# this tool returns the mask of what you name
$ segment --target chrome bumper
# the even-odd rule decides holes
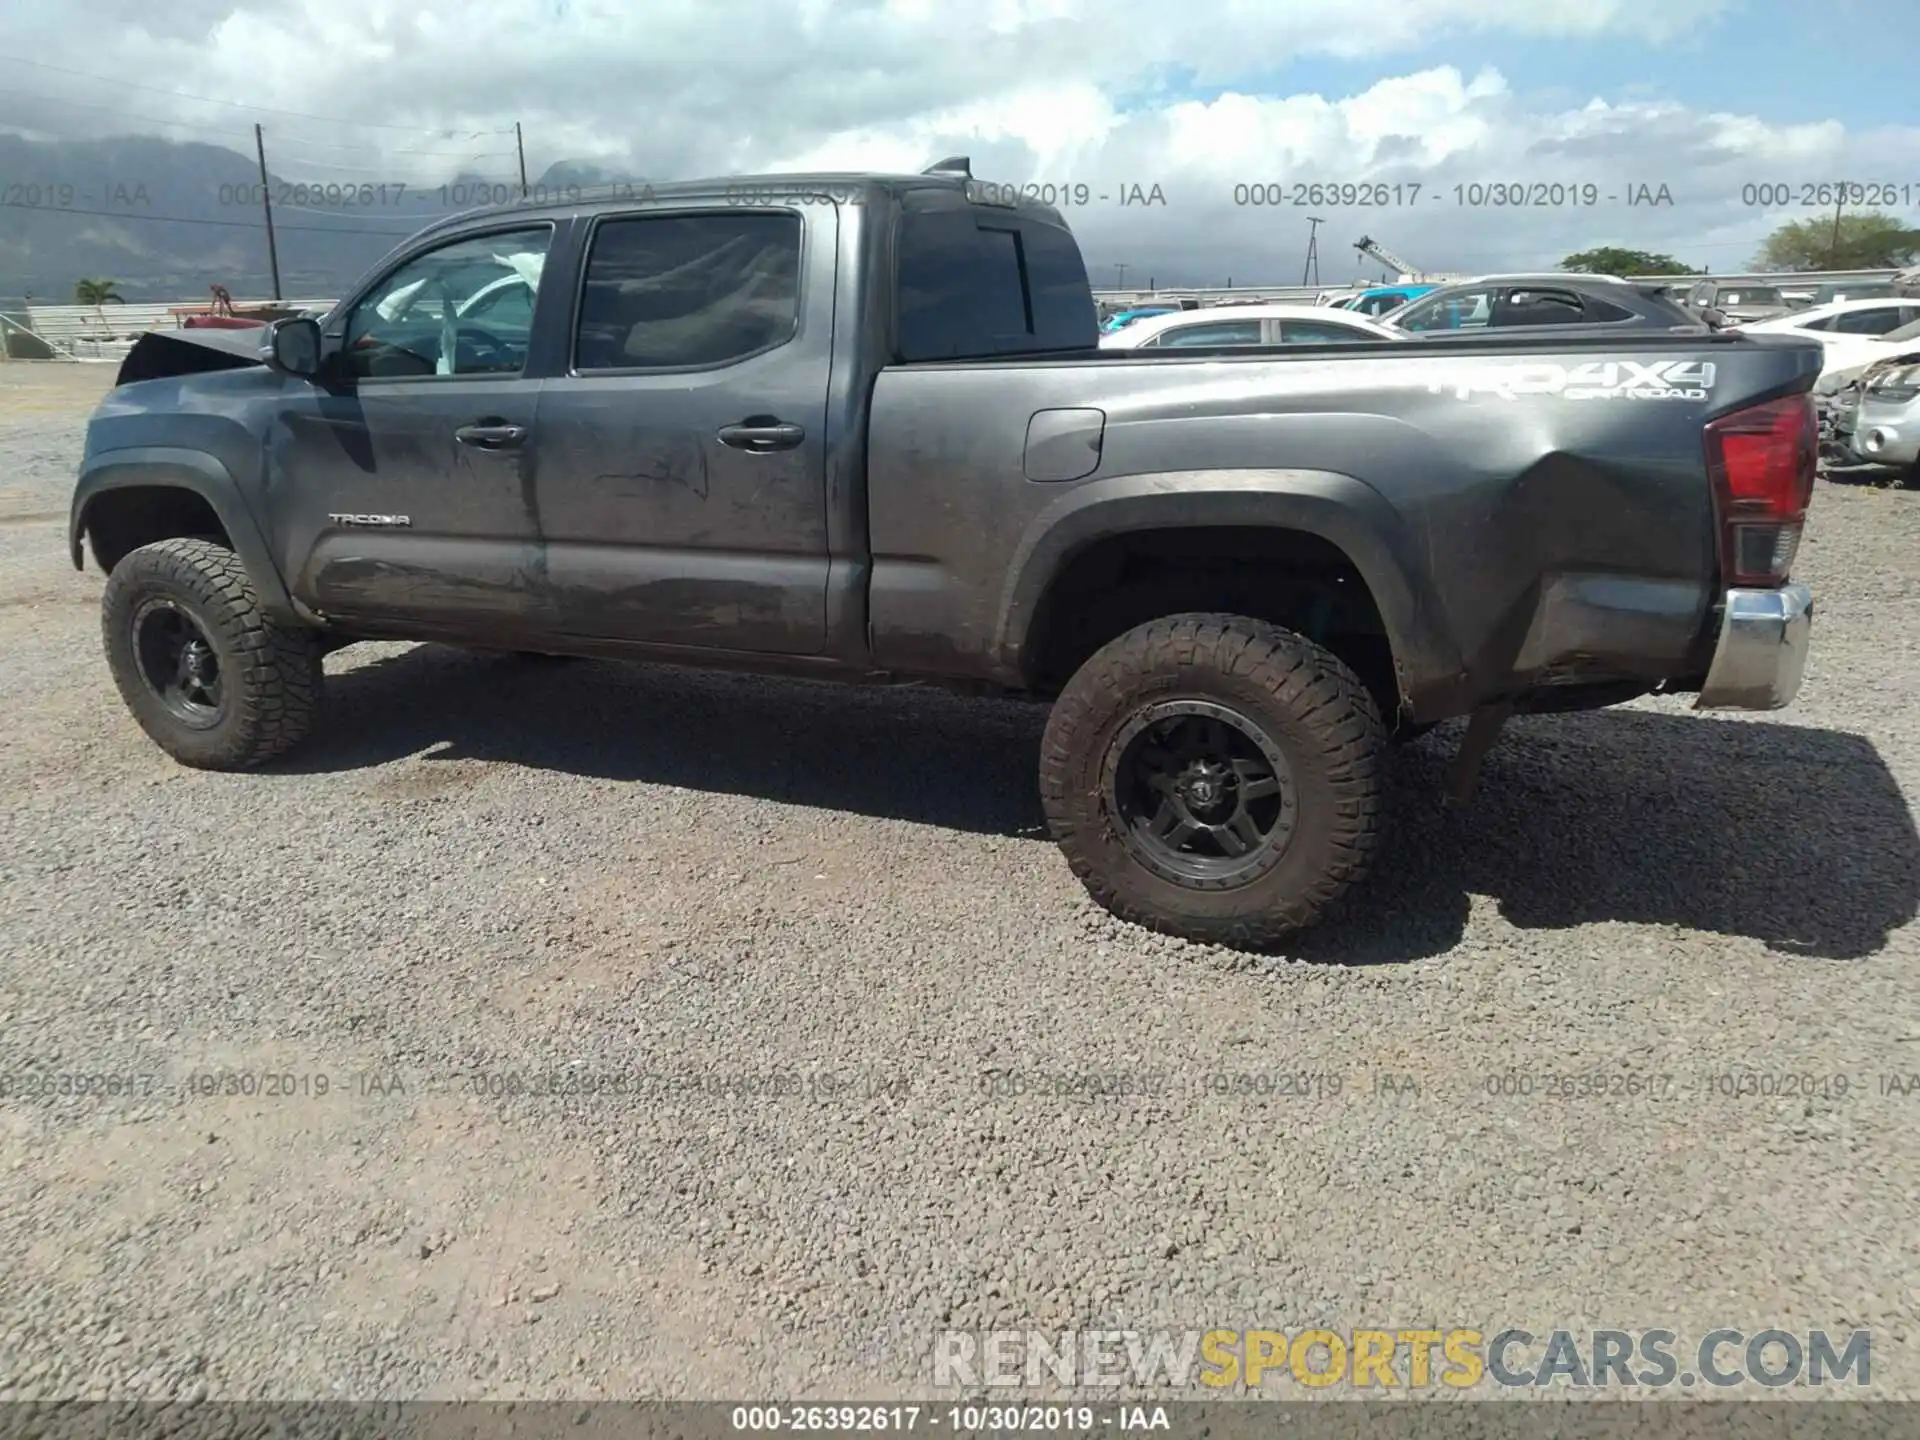
[[[1799,690],[1809,645],[1814,599],[1805,584],[1792,583],[1777,589],[1731,589],[1726,594],[1721,625],[1709,671],[1694,708],[1770,710],[1787,706]]]

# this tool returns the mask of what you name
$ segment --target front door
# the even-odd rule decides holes
[[[807,215],[781,208],[606,215],[595,222],[588,241],[568,372],[547,381],[539,398],[535,490],[562,627],[570,633],[638,642],[796,655],[824,650],[829,552],[825,486],[837,213],[829,201]]]
[[[378,630],[466,635],[550,629],[551,608],[530,484],[529,451],[541,382],[526,377],[534,311],[553,226],[521,225],[457,240],[409,257],[368,292],[328,335],[338,346],[326,376],[288,409],[268,448],[269,525],[296,597],[329,618]]]

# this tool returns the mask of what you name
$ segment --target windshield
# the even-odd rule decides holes
[[[1883,342],[1896,343],[1904,343],[1920,339],[1920,320],[1916,320],[1905,325],[1887,332],[1875,338]]]
[[[1744,286],[1736,290],[1723,290],[1716,303],[1722,306],[1735,305],[1784,305],[1784,299],[1780,291],[1772,287]]]

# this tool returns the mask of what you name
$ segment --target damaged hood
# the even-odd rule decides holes
[[[231,330],[208,328],[149,331],[140,337],[123,360],[116,378],[116,386],[140,381],[266,364],[263,329]]]

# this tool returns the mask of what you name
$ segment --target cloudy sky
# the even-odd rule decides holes
[[[1320,276],[1331,284],[1360,274],[1351,242],[1368,233],[1424,269],[1465,271],[1550,266],[1571,250],[1608,242],[1668,252],[1721,273],[1741,269],[1773,226],[1807,215],[1800,187],[1832,178],[1887,184],[1908,223],[1920,223],[1920,126],[1914,101],[1912,28],[1866,0],[1831,0],[1817,8],[1759,0],[978,0],[173,0],[63,0],[59,5],[9,5],[0,20],[0,127],[41,138],[143,133],[251,148],[253,123],[264,125],[274,171],[294,180],[435,183],[460,170],[513,178],[513,123],[523,126],[530,174],[561,158],[653,178],[816,168],[918,169],[946,154],[968,153],[979,176],[1060,186],[1098,284],[1131,283],[1299,282],[1311,215],[1321,215]],[[1314,184],[1370,187],[1371,207],[1342,203],[1360,192],[1294,193]],[[1517,209],[1482,186],[1542,185]]]

